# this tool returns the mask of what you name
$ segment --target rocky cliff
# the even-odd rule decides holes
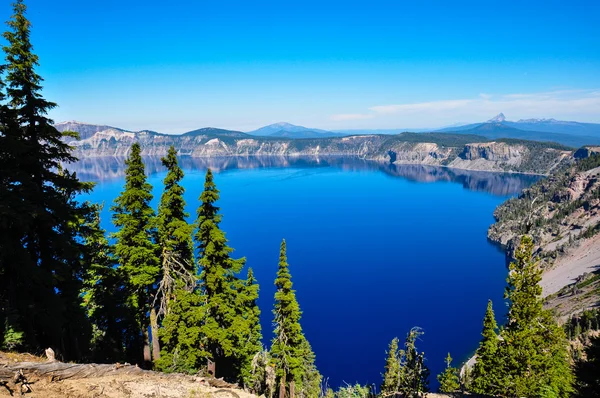
[[[507,249],[509,258],[521,235],[528,234],[532,236],[536,245],[536,254],[544,271],[542,286],[544,295],[548,297],[546,305],[556,309],[559,314],[565,316],[598,304],[600,296],[600,156],[590,151],[591,156],[579,160],[574,164],[559,171],[524,190],[518,198],[511,199],[497,208],[494,214],[496,221],[488,230],[488,237]]]
[[[450,167],[471,170],[525,172],[546,174],[561,164],[571,161],[573,153],[570,149],[559,145],[538,143],[529,141],[505,140],[488,141],[483,137],[468,135],[440,133],[404,133],[396,135],[365,135],[312,139],[299,139],[263,137],[252,136],[245,133],[214,129],[203,129],[180,135],[167,135],[148,131],[132,132],[108,126],[94,126],[72,122],[57,124],[57,128],[62,131],[76,131],[80,133],[80,139],[66,139],[75,149],[75,153],[79,158],[117,156],[126,156],[132,143],[137,141],[142,145],[142,156],[163,156],[172,144],[180,155],[195,157],[254,156],[351,156],[365,159],[402,164],[414,164]]]

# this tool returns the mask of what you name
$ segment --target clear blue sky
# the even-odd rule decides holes
[[[29,16],[33,24],[32,42],[41,62],[39,71],[46,80],[44,95],[61,106],[50,115],[57,121],[74,120],[113,125],[131,129],[150,129],[172,133],[208,126],[247,130],[280,121],[329,129],[364,128],[419,128],[485,120],[502,111],[511,120],[538,116],[600,123],[600,1],[555,0],[535,1],[313,1],[166,1],[110,0],[98,1],[28,0]],[[6,20],[12,11],[7,0],[0,7],[0,18]]]

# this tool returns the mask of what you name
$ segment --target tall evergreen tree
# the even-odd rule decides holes
[[[158,209],[158,237],[161,248],[161,256],[164,272],[173,273],[172,269],[184,269],[194,274],[196,269],[193,259],[193,243],[192,239],[193,227],[185,219],[190,215],[185,212],[184,188],[181,184],[184,174],[178,163],[176,150],[172,145],[166,156],[161,159],[162,164],[168,169],[164,182],[164,189]]]
[[[240,312],[237,307],[239,290],[242,283],[237,276],[245,264],[245,258],[233,259],[230,255],[233,250],[228,244],[224,233],[219,226],[221,219],[216,203],[219,198],[219,192],[214,182],[212,172],[209,168],[206,174],[204,190],[200,197],[201,204],[197,213],[197,231],[195,235],[199,253],[200,283],[205,299],[205,318],[200,330],[205,342],[205,346],[216,366],[216,374],[232,380],[238,380],[241,358],[240,347],[238,343],[236,326],[240,324]]]
[[[255,357],[258,353],[262,352],[262,335],[260,321],[260,310],[257,303],[259,290],[259,286],[254,276],[252,269],[248,268],[247,278],[238,296],[239,300],[238,311],[241,311],[241,317],[238,317],[238,326],[234,325],[238,336],[239,355],[240,359],[240,372],[244,385],[249,386],[255,385],[257,381],[253,380],[252,364]]]
[[[162,323],[162,327],[159,332],[162,344],[161,356],[156,363],[157,368],[165,372],[196,373],[205,365],[209,354],[204,347],[201,330],[205,317],[205,307],[203,303],[204,298],[200,293],[198,287],[194,285],[186,285],[183,280],[176,280],[173,292],[173,297],[168,303],[167,312]]]
[[[167,155],[161,159],[163,165],[168,169],[164,182],[164,190],[159,204],[157,220],[158,228],[158,243],[160,247],[160,261],[162,269],[155,305],[151,310],[152,336],[158,335],[158,321],[166,315],[169,307],[169,302],[175,298],[175,291],[182,295],[197,294],[195,265],[193,259],[193,244],[192,240],[193,226],[186,221],[188,215],[185,211],[184,188],[180,183],[184,176],[183,170],[179,167],[175,148],[171,145]],[[153,358],[156,362],[160,356],[160,350],[159,339],[153,339]],[[189,311],[195,311],[195,309],[182,307],[180,303],[172,308],[174,310],[179,309]],[[182,300],[189,304],[199,300],[197,298],[189,297]],[[173,343],[177,340],[177,336],[169,335],[167,338]],[[177,317],[186,316],[182,314],[171,314]]]
[[[11,343],[18,347],[35,351],[50,346],[61,352],[65,359],[81,357],[86,349],[86,323],[79,294],[86,265],[82,262],[81,225],[90,208],[74,200],[76,196],[91,189],[92,184],[80,182],[75,174],[62,170],[60,164],[76,161],[69,146],[62,141],[63,134],[57,131],[46,114],[55,104],[44,99],[41,94],[43,79],[35,72],[39,61],[30,41],[30,23],[26,17],[26,7],[22,0],[13,2],[13,15],[8,23],[9,29],[3,35],[7,43],[3,48],[6,58],[6,98],[8,103],[0,108],[0,170],[0,230],[3,240],[0,244],[0,302],[0,317],[4,321],[0,331],[10,333]]]
[[[422,396],[429,391],[429,370],[425,363],[424,352],[419,353],[416,348],[416,341],[423,333],[420,328],[415,327],[408,333],[403,350],[401,350],[399,355],[400,361],[399,386],[398,392],[405,397],[418,397]]]
[[[126,164],[124,189],[116,199],[112,208],[113,212],[113,224],[119,229],[112,235],[115,239],[115,255],[127,279],[128,303],[136,312],[136,319],[138,330],[136,337],[140,339],[138,356],[144,361],[145,366],[150,366],[151,361],[149,328],[150,324],[149,316],[154,299],[156,285],[160,271],[160,264],[158,247],[156,243],[155,214],[150,205],[152,199],[151,186],[147,181],[139,143],[133,143]]]
[[[392,394],[398,391],[399,385],[400,361],[398,354],[398,338],[395,337],[390,343],[388,348],[385,368],[385,372],[383,378],[383,382],[381,386],[381,393],[385,395]]]
[[[491,299],[489,299],[483,323],[482,339],[476,353],[476,362],[472,370],[470,387],[473,392],[480,394],[494,394],[499,392],[498,388],[500,384],[498,373],[502,371],[502,366],[497,354],[499,339],[496,331],[497,327]]]
[[[274,313],[275,335],[272,343],[271,354],[276,371],[277,385],[289,387],[290,382],[294,382],[296,391],[303,396],[310,397],[316,396],[313,387],[315,382],[320,383],[321,378],[314,364],[314,354],[303,333],[300,323],[301,311],[293,289],[286,253],[286,243],[284,239],[281,244],[277,277],[275,281],[276,287]]]
[[[505,296],[510,304],[507,323],[501,334],[502,339],[497,351],[502,363],[501,394],[509,396],[536,396],[543,393],[566,398],[572,392],[573,377],[568,358],[566,337],[562,328],[557,325],[550,312],[543,309],[541,296],[542,290],[539,284],[541,277],[541,271],[536,261],[532,258],[533,242],[529,236],[523,236],[515,252],[515,261],[510,264],[509,269],[508,285]]]
[[[103,206],[93,206],[94,210],[86,220],[84,238],[85,236],[85,248],[84,261],[89,265],[84,280],[83,298],[85,307],[93,328],[91,347],[91,359],[95,362],[108,363],[134,361],[138,358],[128,356],[127,348],[131,346],[129,339],[131,335],[135,335],[138,331],[135,326],[135,315],[127,304],[126,282],[121,268],[117,268],[110,245],[100,224],[100,212]]]

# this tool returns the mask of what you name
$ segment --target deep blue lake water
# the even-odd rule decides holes
[[[316,354],[318,368],[332,386],[356,382],[380,385],[388,342],[397,335],[402,341],[412,326],[420,326],[425,333],[417,345],[424,352],[432,374],[430,380],[435,385],[435,377],[444,367],[444,358],[449,350],[458,365],[477,347],[487,300],[493,299],[498,317],[506,312],[502,299],[506,275],[504,254],[485,239],[496,206],[538,179],[533,176],[465,171],[422,166],[378,164],[355,159],[332,158],[318,159],[253,158],[201,159],[181,158],[188,211],[194,218],[206,168],[212,167],[221,194],[222,226],[237,257],[245,256],[259,281],[264,343],[268,346],[271,337],[274,285],[281,239],[286,238],[289,263],[298,300],[303,311],[302,326]],[[71,167],[81,178],[99,182],[88,199],[105,203],[103,227],[114,232],[108,209],[123,187],[123,159],[105,159],[87,159]],[[161,194],[165,173],[158,159],[147,159],[148,181],[154,186],[155,208]]]

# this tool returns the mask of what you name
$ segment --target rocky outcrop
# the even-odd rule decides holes
[[[547,305],[563,317],[598,303],[597,291],[600,287],[600,282],[589,282],[585,275],[597,275],[600,271],[600,166],[600,158],[596,155],[592,158],[578,162],[570,167],[565,168],[524,190],[518,198],[512,198],[497,208],[494,214],[496,221],[488,230],[488,238],[507,249],[507,256],[510,260],[514,248],[523,234],[527,234],[533,237],[536,249],[535,255],[544,271],[542,281],[543,295],[548,296]]]
[[[379,135],[375,134],[340,137],[305,139],[262,137],[216,129],[203,129],[181,135],[168,135],[147,131],[133,132],[111,127],[82,125],[73,122],[56,125],[61,130],[75,130],[80,132],[80,138],[65,138],[75,149],[75,155],[81,159],[93,157],[126,157],[132,142],[140,142],[143,156],[164,156],[172,144],[180,155],[195,157],[260,156],[351,156],[366,159],[399,164],[413,164],[439,166],[470,170],[527,172],[546,174],[559,163],[572,157],[572,152],[548,147],[537,148],[535,152],[527,142],[510,143],[504,142],[465,142],[467,136],[471,139],[478,137],[453,134],[419,134]]]
[[[513,145],[501,142],[491,142],[487,143],[475,143],[465,145],[463,150],[459,156],[462,159],[474,161],[473,160],[483,159],[490,161],[507,163],[508,164],[520,164],[523,158],[529,156],[529,150],[524,145],[512,144]]]

